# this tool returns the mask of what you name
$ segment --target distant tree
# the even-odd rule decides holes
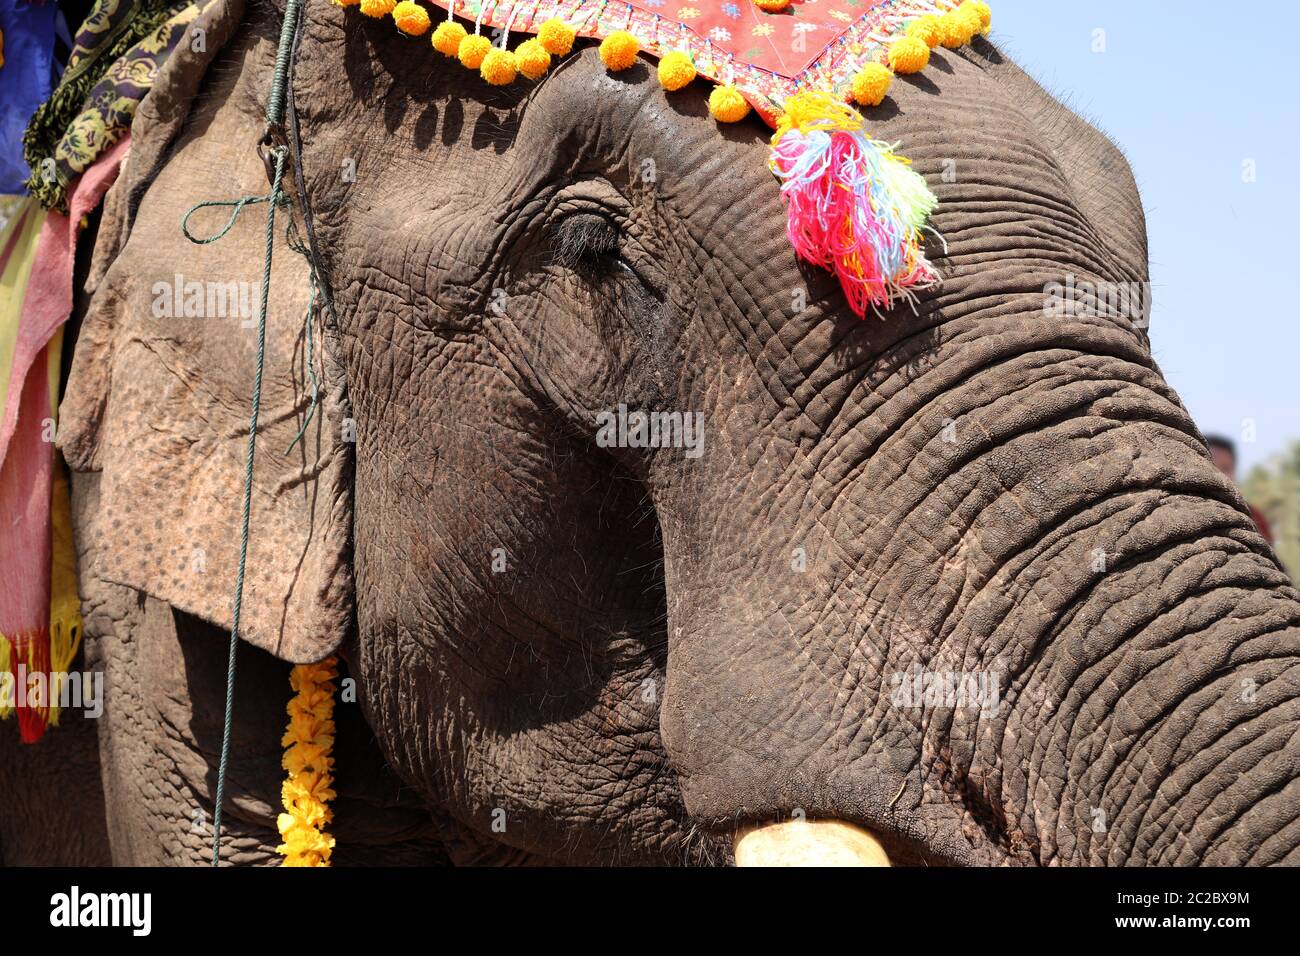
[[[1293,578],[1300,576],[1300,442],[1296,442],[1287,450],[1251,470],[1242,486],[1244,496],[1265,515],[1272,528],[1277,552]]]

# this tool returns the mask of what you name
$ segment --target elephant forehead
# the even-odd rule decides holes
[[[690,311],[724,314],[732,327],[721,347],[779,368],[785,389],[798,388],[821,373],[841,375],[846,355],[875,356],[931,325],[957,318],[975,285],[990,292],[970,300],[978,306],[1036,294],[1058,269],[1041,251],[1069,254],[1085,245],[1088,268],[1109,262],[1062,172],[1062,162],[1019,96],[984,61],[935,49],[934,68],[917,77],[897,76],[887,105],[868,114],[873,137],[906,141],[911,159],[942,201],[934,221],[950,252],[937,260],[943,283],[924,298],[952,311],[896,309],[889,322],[843,327],[845,301],[829,273],[802,268],[788,242],[779,184],[767,168],[769,131],[757,120],[720,126],[709,113],[706,83],[665,95],[648,62],[610,73],[593,46],[576,49],[535,85],[490,86],[472,71],[379,23],[344,21],[347,11],[329,8],[313,25],[297,68],[298,107],[311,134],[303,150],[314,192],[328,191],[319,208],[345,241],[344,268],[386,307],[414,301],[418,310],[444,319],[479,314],[500,269],[532,261],[512,256],[511,241],[541,223],[549,201],[576,183],[606,180],[643,216],[632,224],[648,233]],[[355,183],[343,184],[337,169],[349,160],[357,165]],[[1011,196],[1018,214],[1008,222],[994,211]]]

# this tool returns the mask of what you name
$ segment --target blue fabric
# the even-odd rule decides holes
[[[58,8],[55,0],[35,4],[28,0],[0,0],[0,28],[3,32],[4,65],[0,69],[0,194],[26,194],[24,183],[30,174],[23,155],[22,138],[29,119],[39,105],[50,96],[55,78],[54,45]]]

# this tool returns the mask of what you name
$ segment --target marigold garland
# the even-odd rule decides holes
[[[513,82],[518,72],[515,54],[505,50],[493,48],[487,52],[480,65],[480,74],[485,81],[495,86],[502,86]]]
[[[286,748],[281,764],[289,774],[282,787],[282,802],[285,812],[278,815],[277,824],[283,842],[275,850],[284,857],[283,866],[328,867],[336,840],[322,829],[334,817],[327,804],[334,798],[331,751],[334,743],[333,698],[337,673],[336,658],[330,657],[319,663],[296,665],[291,672],[290,683],[296,694],[285,708],[291,720],[281,742]]]
[[[971,6],[969,2],[941,16],[939,21],[940,41],[945,48],[956,49],[970,42],[974,36],[983,29],[981,12]]]

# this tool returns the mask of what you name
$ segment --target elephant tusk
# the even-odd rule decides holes
[[[890,867],[890,861],[880,841],[868,830],[836,820],[801,821],[795,820],[742,828],[736,832],[734,840],[735,863],[739,867]]]

